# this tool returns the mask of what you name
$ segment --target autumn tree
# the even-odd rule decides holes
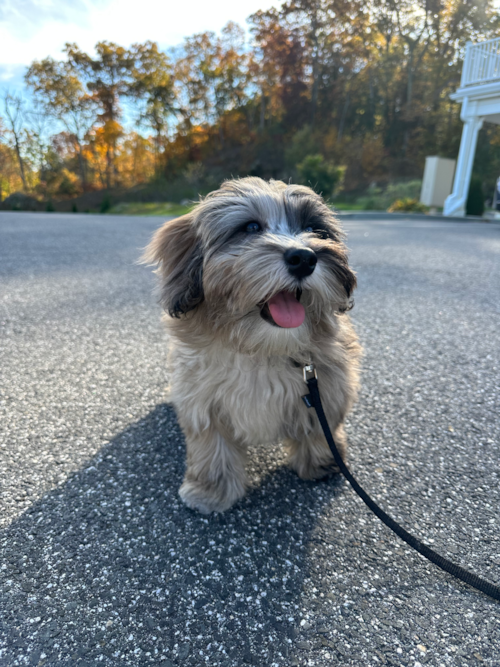
[[[175,72],[184,117],[189,126],[198,123],[215,124],[218,128],[221,144],[224,143],[223,119],[226,112],[245,103],[249,81],[248,66],[248,55],[245,50],[244,33],[241,27],[231,21],[223,28],[221,36],[208,32],[198,34],[186,39],[176,63]]]
[[[31,107],[27,110],[25,114],[27,121],[27,125],[25,129],[25,152],[29,157],[34,169],[37,173],[37,180],[36,187],[45,195],[45,187],[47,159],[47,152],[50,144],[51,118],[47,112],[45,107],[35,100]]]
[[[97,107],[94,98],[85,91],[81,80],[75,67],[69,61],[57,61],[49,57],[41,61],[34,61],[29,68],[25,76],[28,87],[33,93],[39,105],[43,107],[47,114],[62,122],[66,130],[73,138],[77,147],[79,171],[83,191],[87,189],[87,172],[83,146],[86,135],[96,120]]]
[[[263,130],[267,118],[270,122],[283,120],[285,126],[298,128],[307,121],[307,104],[308,82],[307,67],[308,57],[303,39],[297,27],[289,24],[275,8],[265,12],[260,10],[248,18],[255,43],[260,100],[260,126]]]
[[[27,185],[25,163],[23,155],[23,133],[25,128],[26,116],[26,108],[22,97],[13,93],[5,92],[3,98],[3,104],[8,133],[9,133],[12,139],[18,163],[20,177],[22,182],[23,190],[28,190]]]
[[[169,122],[178,112],[171,62],[167,55],[159,50],[156,43],[149,41],[143,44],[134,44],[131,49],[131,55],[134,64],[131,75],[131,81],[126,93],[135,100],[138,106],[138,122],[151,128],[155,135],[154,149],[155,153],[156,170],[159,170],[161,153]]]
[[[366,54],[365,43],[368,18],[365,4],[357,0],[288,0],[280,10],[281,16],[291,21],[302,36],[303,41],[307,48],[309,72],[310,99],[309,124],[314,127],[322,78],[326,78],[330,85],[341,67],[344,77],[353,67],[349,61],[363,59]]]
[[[106,148],[106,187],[110,187],[118,182],[118,174],[115,160],[118,140],[122,133],[120,98],[128,94],[133,81],[134,56],[129,50],[110,42],[103,41],[96,44],[94,57],[80,50],[76,44],[67,44],[64,50],[68,59],[69,66],[77,72],[100,109],[98,117],[102,128],[102,133]]]
[[[3,200],[5,195],[9,195],[13,192],[17,190],[22,183],[19,174],[17,158],[14,150],[9,144],[6,127],[0,115],[0,204]]]

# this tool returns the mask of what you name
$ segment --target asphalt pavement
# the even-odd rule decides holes
[[[224,515],[201,516],[184,507],[176,494],[185,470],[183,437],[166,396],[166,342],[151,271],[135,262],[161,219],[69,214],[0,213],[0,665],[197,667],[380,666],[500,666],[500,605],[445,574],[406,547],[374,517],[341,479],[309,484],[285,468],[282,447],[255,447],[250,458],[251,488],[246,498]],[[446,556],[499,584],[500,578],[500,224],[416,220],[344,220],[359,284],[352,316],[365,349],[360,400],[348,421],[349,465],[367,490],[401,523]]]

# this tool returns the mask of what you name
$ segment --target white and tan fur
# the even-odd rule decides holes
[[[345,452],[344,420],[356,397],[360,347],[346,311],[357,280],[348,265],[343,236],[336,218],[318,195],[308,188],[255,178],[226,181],[221,188],[204,198],[189,215],[166,222],[156,233],[145,253],[145,261],[158,264],[161,281],[161,298],[170,335],[170,395],[187,441],[187,469],[179,495],[189,507],[205,512],[228,510],[246,491],[245,459],[248,445],[283,442],[288,450],[290,466],[304,479],[318,479],[337,470],[314,413],[306,408],[300,397],[306,392],[301,366],[311,359],[317,366],[324,408],[340,449]],[[296,328],[279,328],[260,315],[264,304],[279,291],[292,291],[302,290],[301,303],[305,306],[306,320]],[[300,280],[290,274],[282,256],[288,248],[309,248],[317,254],[317,264],[312,274]],[[245,225],[256,220],[262,229],[256,234],[245,233]]]

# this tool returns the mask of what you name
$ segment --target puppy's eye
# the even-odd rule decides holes
[[[246,225],[245,230],[248,233],[254,233],[258,232],[262,230],[261,224],[255,221],[251,221],[253,222],[250,222]]]
[[[303,229],[302,232],[305,233],[312,233],[316,235],[318,237],[322,239],[327,239],[328,237],[328,232],[324,229],[321,226],[317,225],[313,227],[312,225],[309,225]]]

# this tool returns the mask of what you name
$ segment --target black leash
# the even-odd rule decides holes
[[[442,556],[409,533],[374,502],[371,498],[355,479],[346,466],[336,446],[322,406],[318,385],[317,376],[314,364],[309,364],[303,367],[304,379],[308,386],[310,393],[302,398],[308,407],[314,407],[318,417],[324,434],[337,465],[344,476],[357,494],[380,520],[410,546],[433,563],[450,574],[496,600],[500,601],[500,587],[472,573]]]

